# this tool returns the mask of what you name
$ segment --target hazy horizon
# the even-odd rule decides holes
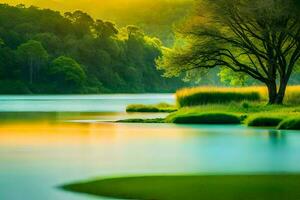
[[[162,6],[167,8],[168,5],[175,4],[185,5],[185,2],[189,2],[194,0],[158,0],[154,1],[150,0],[112,0],[108,1],[104,0],[42,0],[44,1],[38,0],[0,0],[0,3],[6,3],[10,5],[14,5],[23,4],[27,6],[36,6],[42,8],[47,8],[56,10],[62,12],[72,11],[77,10],[81,10],[88,13],[95,18],[99,18],[107,20],[116,20],[116,16],[120,15],[124,15],[124,13],[128,13],[129,10],[133,12],[133,14],[139,15],[143,14],[144,10],[151,10],[151,12],[156,9],[158,5]]]

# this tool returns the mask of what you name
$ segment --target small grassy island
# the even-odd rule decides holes
[[[126,111],[127,112],[159,112],[163,112],[170,113],[178,110],[176,106],[165,103],[159,103],[161,104],[153,105],[149,105],[135,104],[127,106]]]
[[[300,199],[300,194],[299,190],[300,184],[300,175],[238,175],[236,176],[164,176],[142,177],[120,178],[98,180],[72,184],[63,186],[62,188],[69,191],[89,194],[99,196],[127,199],[135,199],[148,200],[152,199],[163,200],[183,200],[181,199],[192,200],[200,199],[207,200],[280,200],[296,200]]]
[[[300,130],[300,86],[290,86],[287,90],[284,104],[280,105],[267,105],[267,92],[266,88],[262,87],[225,88],[202,87],[196,88],[190,88],[179,90],[176,94],[176,106],[161,103],[157,105],[129,105],[127,108],[127,112],[164,112],[171,113],[164,119],[132,119],[117,121],[121,123],[164,123],[187,124],[244,124],[253,127],[276,127],[282,130]]]

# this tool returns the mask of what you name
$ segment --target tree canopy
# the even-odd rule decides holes
[[[292,74],[296,69],[300,55],[300,34],[299,7],[296,0],[216,0],[204,0],[199,2],[191,18],[180,27],[178,31],[180,46],[165,50],[163,58],[158,61],[159,68],[165,70],[167,76],[175,76],[182,73],[198,75],[204,74],[209,70],[213,68],[220,67],[233,72],[248,76],[266,85],[269,91],[269,104],[282,104],[286,88]]]
[[[80,11],[68,12],[64,14],[48,9],[42,9],[35,7],[0,5],[0,83],[11,83],[12,93],[22,92],[39,93],[85,93],[138,92],[170,92],[183,85],[179,79],[167,80],[161,77],[162,73],[157,71],[155,67],[155,60],[161,55],[162,44],[159,39],[149,36],[141,29],[131,25],[119,28],[114,23],[99,19],[95,19],[86,13]],[[9,89],[0,86],[0,93],[9,93]],[[53,73],[53,69],[62,67],[61,71],[57,70]],[[71,89],[70,81],[75,85]],[[12,83],[19,86],[13,88]]]
[[[68,93],[73,93],[79,91],[83,86],[83,84],[86,79],[86,75],[82,67],[76,61],[71,58],[63,56],[60,56],[52,61],[51,65],[50,65],[48,70],[51,77],[53,83],[55,87],[55,91],[58,93],[64,93],[67,87],[68,91]]]
[[[88,0],[77,0],[73,1],[67,0],[2,0],[0,1],[16,5],[21,3],[27,6],[34,5],[43,8],[48,8],[64,12],[72,10],[81,10],[88,13],[93,17],[97,19],[103,19],[115,22],[118,26],[123,27],[127,26],[129,24],[135,25],[141,27],[145,32],[148,35],[160,38],[166,46],[170,46],[173,44],[174,34],[173,36],[172,28],[174,23],[178,23],[188,12],[192,7],[194,0]]]

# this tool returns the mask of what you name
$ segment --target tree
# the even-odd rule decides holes
[[[27,78],[31,85],[34,81],[38,80],[40,71],[42,67],[43,67],[47,64],[48,58],[48,54],[40,42],[33,40],[29,40],[29,41],[20,45],[17,49],[17,56],[20,62],[20,63],[25,70],[24,70],[26,75],[28,73]]]
[[[115,36],[119,32],[118,30],[112,22],[105,22],[101,20],[98,19],[94,24],[93,28],[98,38],[108,38],[112,36]]]
[[[162,54],[160,50],[162,46],[158,40],[143,33],[143,30],[132,27],[128,33],[125,23],[120,30],[117,26],[110,22],[99,20],[95,20],[85,13],[81,11],[76,11],[71,13],[67,13],[63,17],[60,12],[47,9],[42,9],[35,7],[27,7],[21,6],[17,7],[0,4],[0,37],[3,41],[0,40],[0,80],[8,80],[12,83],[22,82],[32,93],[45,94],[58,92],[63,93],[127,92],[150,92],[165,91],[172,92],[177,88],[182,86],[180,80],[175,81],[162,78],[160,73],[155,68],[155,59]],[[80,64],[80,66],[87,78],[81,82],[72,75],[81,74],[73,71],[68,75],[66,71],[58,73],[50,74],[48,70],[52,69],[52,60],[64,54]],[[72,81],[65,80],[70,76],[73,77]],[[21,87],[15,87],[16,90]]]
[[[81,87],[86,79],[86,75],[81,65],[71,58],[65,56],[61,56],[53,60],[51,65],[49,69],[49,73],[52,77],[52,80],[56,85],[57,90],[61,92],[66,90],[71,93],[76,92],[77,89]]]
[[[282,104],[284,99],[286,89],[290,78],[295,69],[300,56],[300,31],[299,8],[295,0],[205,0],[200,1],[194,15],[182,26],[178,32],[181,37],[179,38],[181,47],[175,47],[171,50],[166,50],[163,58],[158,61],[158,68],[166,70],[167,76],[175,76],[182,73],[199,71],[202,72],[217,67],[221,67],[229,69],[234,72],[243,73],[259,81],[267,86],[269,94],[269,104]]]
[[[92,26],[93,26],[94,22],[93,18],[91,16],[84,12],[78,10],[72,13],[70,12],[66,12],[65,14],[65,17],[71,21],[75,26],[75,30],[74,30],[77,35],[80,36],[80,37],[86,35],[84,34],[89,34]]]

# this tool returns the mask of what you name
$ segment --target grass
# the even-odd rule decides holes
[[[164,123],[165,121],[165,119],[161,118],[157,118],[155,119],[130,119],[120,120],[116,122],[118,123]]]
[[[278,129],[283,130],[300,130],[300,117],[294,117],[296,118],[291,117],[293,118],[289,118],[283,121],[279,124]]]
[[[205,116],[213,113],[218,114],[222,114],[235,115],[236,117],[240,117],[240,121],[246,124],[253,126],[271,126],[276,127],[280,123],[281,119],[290,118],[295,118],[300,117],[300,105],[296,106],[288,105],[266,105],[262,103],[255,102],[251,103],[246,102],[236,103],[233,102],[226,105],[224,104],[209,104],[200,106],[190,107],[185,107],[180,109],[176,112],[174,112],[168,115],[165,121],[169,123],[173,123],[177,119],[186,118],[183,120],[191,120],[191,122],[185,121],[187,124],[191,123],[195,123],[192,118],[196,118],[199,116]],[[221,124],[217,122],[222,119],[216,119],[210,124]],[[219,118],[221,115],[215,115],[214,118]]]
[[[245,106],[245,103],[230,103],[226,105],[224,104],[210,104],[199,106],[191,107],[187,107],[179,109],[178,111],[170,114],[167,118],[169,120],[175,116],[182,115],[192,114],[207,113],[213,113],[211,112],[220,113],[234,113],[241,116],[244,115],[251,117],[250,116],[258,115],[263,116],[300,116],[300,105],[296,106],[282,105],[269,105],[267,106],[263,103],[258,103],[254,102],[256,103],[247,103],[247,106]]]
[[[268,95],[266,87],[260,86],[255,87],[230,88],[214,87],[207,87],[187,88],[179,90],[176,94],[177,102],[178,106],[180,107],[195,106],[209,104],[223,104],[233,102],[240,102],[244,101],[257,102],[261,102],[266,103]],[[291,86],[287,88],[287,90],[285,99],[285,103],[291,105],[295,105],[300,103],[300,86]]]
[[[300,175],[233,175],[231,176],[164,176],[142,177],[120,178],[108,179],[86,182],[71,184],[63,186],[62,188],[69,191],[107,197],[125,199],[158,200],[212,200],[300,200]]]
[[[227,113],[199,113],[195,114],[192,114],[176,115],[171,116],[173,117],[168,118],[168,122],[174,123],[177,124],[240,124],[241,122],[241,120],[239,116]]]
[[[182,108],[176,112],[170,114],[169,116],[177,115],[179,114],[196,113],[217,112],[222,112],[235,113],[241,115],[251,115],[258,114],[266,116],[272,115],[279,116],[287,116],[285,115],[291,116],[300,115],[300,105],[295,106],[285,105],[266,105],[263,103],[247,103],[247,106],[245,107],[244,103],[231,103],[226,105],[222,104],[209,104],[200,106],[192,107],[188,107]]]
[[[300,105],[267,105],[262,102],[232,102],[227,104],[208,104],[199,106],[189,107],[180,108],[178,111],[170,113],[165,119],[151,119],[147,120],[143,119],[132,119],[119,121],[117,122],[124,123],[168,123],[191,124],[235,124],[244,123],[250,126],[263,127],[277,127],[283,129],[289,129],[285,126],[290,126],[295,130],[300,130],[296,126],[295,128],[297,119],[300,119]],[[280,126],[277,125],[283,120],[281,119],[290,119],[295,125],[291,126],[286,122]],[[238,123],[237,117],[240,121]]]
[[[241,122],[248,124],[249,126],[276,127],[284,119],[288,118],[296,125],[295,118],[300,117],[300,86],[290,86],[287,90],[285,101],[285,105],[267,105],[267,91],[265,87],[224,88],[201,87],[179,90],[176,95],[179,108],[177,111],[176,107],[168,104],[162,104],[146,106],[144,105],[134,105],[128,106],[127,111],[130,112],[171,112],[166,119],[165,122],[169,123],[202,124],[236,124],[239,122],[235,119],[239,117]],[[129,123],[156,123],[154,119],[147,122],[147,120],[136,119],[123,121]],[[285,124],[280,127],[290,126],[287,121]],[[162,123],[165,120],[159,120],[157,123]],[[300,129],[294,126],[293,126],[294,129]]]
[[[283,117],[279,117],[263,116],[256,116],[252,117],[247,120],[247,124],[248,126],[257,127],[276,127],[282,122],[284,118]]]
[[[135,104],[127,106],[126,111],[127,112],[165,112],[169,113],[172,112],[177,111],[177,108],[173,105],[168,104],[164,103],[159,103],[161,104],[153,105],[149,105]]]
[[[252,88],[231,88],[203,87],[200,87],[196,88],[188,88],[180,90],[176,93],[176,97],[178,106],[180,107],[193,106],[209,104],[222,104],[231,102],[254,101],[261,101],[262,97],[260,93]]]

